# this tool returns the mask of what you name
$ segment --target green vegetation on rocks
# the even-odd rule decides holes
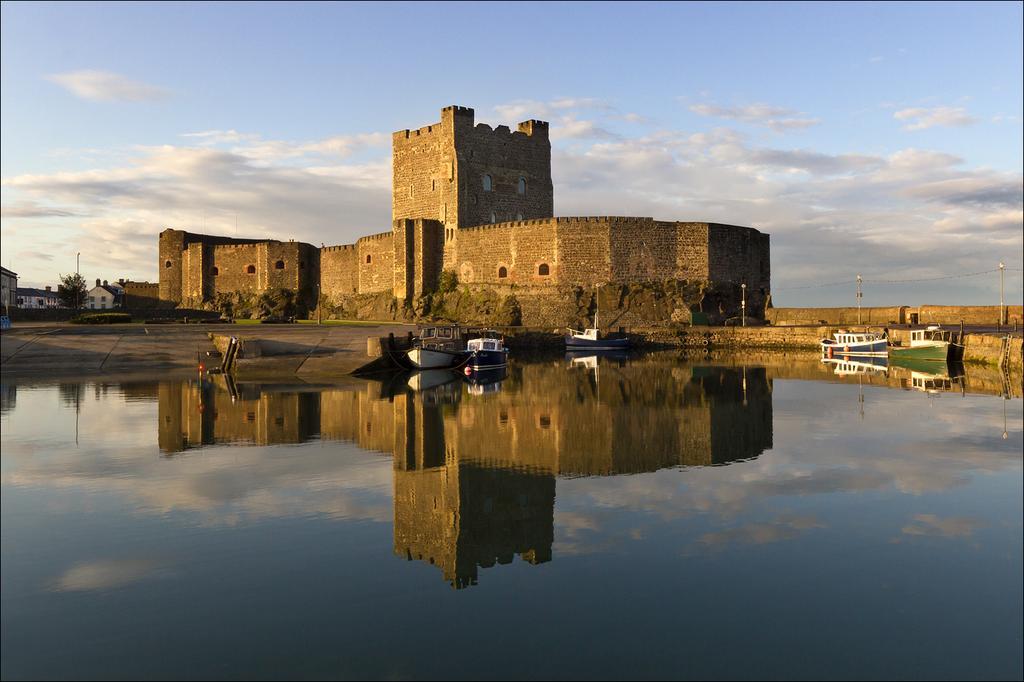
[[[127,313],[115,312],[107,312],[105,313],[85,313],[71,319],[71,323],[76,324],[103,324],[130,323],[132,319],[131,315]]]

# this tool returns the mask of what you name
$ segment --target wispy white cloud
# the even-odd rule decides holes
[[[58,207],[43,205],[33,201],[22,201],[11,204],[4,204],[0,209],[0,217],[7,218],[45,218],[78,217],[85,214]]]
[[[902,129],[909,131],[922,130],[938,126],[957,127],[967,126],[977,122],[977,119],[969,115],[964,107],[958,107],[938,106],[929,108],[918,107],[901,109],[893,114],[894,119],[907,122]]]
[[[706,103],[697,103],[689,106],[689,110],[703,116],[735,120],[747,123],[766,126],[777,132],[783,132],[808,128],[820,124],[820,119],[807,117],[794,110],[762,103],[758,103],[731,107],[727,107]]]
[[[170,94],[166,89],[130,79],[122,75],[106,71],[92,70],[79,70],[65,73],[49,75],[46,79],[59,85],[80,98],[95,101],[114,101],[143,102],[163,99]]]

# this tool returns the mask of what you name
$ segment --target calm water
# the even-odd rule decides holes
[[[474,386],[445,374],[341,386],[229,384],[223,378],[134,384],[68,383],[53,385],[4,383],[2,391],[2,677],[255,678],[279,677],[466,678],[571,677],[658,678],[1022,678],[1022,402],[1019,397],[914,391],[910,380],[836,376],[818,368],[693,364],[655,357],[631,361],[554,359],[515,364],[501,382]]]

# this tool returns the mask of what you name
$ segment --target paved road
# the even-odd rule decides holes
[[[318,355],[342,353],[352,362],[366,362],[366,337],[387,335],[390,331],[401,336],[413,327],[383,323],[376,326],[260,325],[111,325],[107,326],[45,325],[18,326],[0,333],[0,368],[5,376],[70,376],[88,374],[160,373],[176,370],[195,370],[200,354],[214,348],[208,336],[211,332],[294,343],[297,348],[318,348]]]

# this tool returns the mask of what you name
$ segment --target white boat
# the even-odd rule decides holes
[[[461,363],[466,357],[466,351],[435,349],[419,347],[407,351],[407,358],[415,369],[443,369],[455,367]]]
[[[823,356],[829,358],[839,356],[888,357],[888,339],[884,334],[873,332],[848,332],[844,330],[839,330],[833,334],[833,339],[823,339],[820,343]]]
[[[407,352],[407,359],[414,369],[440,369],[457,367],[466,359],[467,353],[462,346],[461,328],[456,325],[448,326],[427,327],[421,328],[414,347]]]

